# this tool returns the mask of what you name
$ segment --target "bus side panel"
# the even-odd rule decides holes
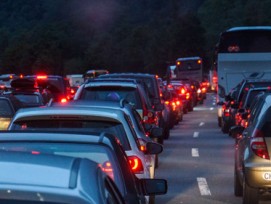
[[[226,54],[218,54],[218,71],[217,69],[218,77],[218,81],[219,87],[223,87],[225,90],[225,94],[228,94],[230,90],[234,87],[245,78],[251,77],[250,75],[255,73],[259,73],[257,77],[263,79],[267,78],[271,78],[271,53],[246,53]]]

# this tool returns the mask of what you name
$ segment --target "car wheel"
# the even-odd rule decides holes
[[[258,189],[256,188],[250,188],[244,178],[243,185],[243,202],[241,203],[246,204],[258,204],[259,202],[259,198]]]
[[[218,126],[221,127],[222,119],[221,117],[218,117]]]
[[[236,170],[236,166],[234,169],[234,192],[235,196],[236,196],[238,197],[243,195],[243,187],[240,182],[238,178],[238,177]]]
[[[170,136],[170,131],[169,127],[166,127],[164,133],[164,139],[168,139]]]
[[[229,128],[228,125],[226,125],[223,121],[222,119],[221,125],[221,129],[224,134],[228,133],[229,132]]]
[[[153,195],[149,196],[149,204],[155,204],[155,197],[156,196]]]
[[[155,168],[158,168],[159,164],[158,166],[159,159],[158,161],[158,155],[155,155]]]

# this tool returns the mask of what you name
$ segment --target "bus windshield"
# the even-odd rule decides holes
[[[271,52],[271,30],[238,30],[240,31],[225,32],[221,35],[218,52],[223,53],[246,53],[267,52]]]

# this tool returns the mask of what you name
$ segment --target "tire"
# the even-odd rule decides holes
[[[158,168],[159,164],[158,154],[157,156],[156,154],[155,159],[155,168]]]
[[[243,194],[243,188],[242,184],[241,184],[239,179],[238,178],[238,177],[236,170],[236,166],[234,169],[234,195],[238,197],[242,196]]]
[[[165,127],[164,134],[164,139],[168,139],[170,136],[170,131],[169,127]],[[161,144],[163,144],[162,142]]]
[[[229,129],[228,125],[226,125],[222,120],[221,125],[221,129],[224,134],[229,133]]]
[[[154,195],[150,195],[149,198],[149,204],[155,204],[155,196]]]
[[[221,127],[222,122],[222,118],[220,117],[218,117],[218,126]]]
[[[258,204],[259,202],[259,196],[258,189],[256,188],[250,188],[244,178],[243,185],[243,202],[241,203],[246,204]]]

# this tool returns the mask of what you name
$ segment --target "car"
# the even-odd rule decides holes
[[[65,156],[45,154],[36,154],[32,152],[24,152],[6,151],[4,152],[0,152],[1,156],[0,163],[1,172],[0,179],[0,202],[5,204],[24,203],[50,203],[59,204],[63,203],[70,204],[78,203],[83,204],[90,204],[97,203],[101,204],[116,203],[124,204],[125,202],[120,192],[112,179],[104,172],[99,164],[88,159]]]
[[[6,130],[8,127],[11,121],[11,120],[15,114],[17,110],[18,110],[24,106],[14,97],[12,96],[6,96],[2,95],[1,97],[0,95],[0,130]]]
[[[101,75],[100,74],[99,78],[127,78],[136,79],[142,81],[145,85],[145,90],[147,90],[147,95],[150,97],[151,103],[155,111],[158,118],[158,126],[162,128],[163,128],[163,132],[164,138],[169,138],[170,136],[170,118],[168,109],[165,107],[163,98],[162,97],[162,92],[159,85],[158,76],[153,74],[145,73],[134,73],[129,72],[125,73],[113,73]],[[163,144],[163,140],[161,140],[160,143]]]
[[[129,159],[117,137],[109,133],[101,132],[103,133],[90,133],[75,131],[76,132],[58,131],[53,130],[51,131],[30,130],[26,131],[0,131],[0,151],[8,151],[29,152],[36,155],[43,154],[49,154],[65,156],[70,156],[78,158],[85,158],[98,163],[101,167],[103,171],[107,173],[113,180],[117,186],[126,203],[137,204],[143,204],[147,203],[145,196],[166,194],[167,188],[167,183],[165,179],[145,179],[147,178],[138,179],[133,172],[132,167],[129,162]],[[147,149],[157,148],[151,143],[147,144]]]
[[[41,91],[37,85],[34,80],[30,79],[20,78],[19,78],[12,80],[10,84],[11,88],[9,91],[7,91],[3,92],[3,95],[8,96],[12,96],[19,100],[21,104],[25,107],[35,107],[44,106],[49,100],[50,99],[46,100],[46,98]]]
[[[106,132],[117,136],[125,151],[128,156],[130,162],[133,167],[133,171],[138,178],[151,178],[150,167],[152,160],[148,155],[159,154],[162,150],[162,146],[152,142],[153,143],[152,147],[157,146],[152,149],[147,149],[144,153],[140,148],[140,143],[127,114],[124,111],[116,109],[111,109],[100,107],[71,107],[67,106],[63,107],[57,106],[50,106],[52,107],[20,109],[15,115],[9,126],[8,130],[18,130],[22,131],[31,130],[41,130],[68,131],[75,132],[73,131],[96,132]]]
[[[121,110],[125,112],[129,118],[129,120],[131,123],[134,131],[140,144],[140,148],[143,152],[147,151],[146,146],[148,142],[153,142],[154,140],[158,141],[158,137],[162,137],[162,129],[157,127],[151,127],[150,131],[151,135],[148,136],[142,124],[142,120],[140,116],[134,106],[132,106],[129,102],[124,99],[123,98],[120,102],[110,101],[99,101],[99,104],[95,101],[88,101],[82,100],[70,101],[67,103],[52,103],[51,106],[60,106],[64,107],[69,106],[69,107],[102,108],[107,108],[109,113],[110,112],[112,108],[113,109]],[[158,159],[155,157],[158,157],[158,154],[153,155],[148,154],[145,156],[150,158],[151,162],[151,163],[149,167],[150,169],[150,177],[154,179],[155,173],[155,167],[158,167],[158,163],[157,165]],[[159,145],[161,144],[156,144]]]
[[[236,93],[236,97],[232,104],[229,108],[229,124],[236,124],[236,114],[240,105],[241,100],[243,96],[244,95],[245,95],[248,90],[252,88],[267,87],[271,87],[271,79],[259,79],[247,78],[249,79],[245,79],[242,81],[235,87],[237,92]]]
[[[235,126],[231,128],[232,135],[236,135],[235,154],[234,179],[234,192],[236,196],[243,196],[243,203],[250,204],[257,204],[263,198],[267,196],[270,198],[270,192],[269,194],[270,184],[270,179],[271,171],[270,160],[271,144],[270,134],[271,130],[271,93],[266,93],[260,97],[254,109],[251,113],[251,116],[248,121],[248,126],[245,128],[241,126]]]
[[[73,97],[74,93],[72,93],[72,90],[69,81],[69,79],[59,75],[46,75],[42,74],[44,75],[28,75],[23,77],[26,79],[31,79],[35,81],[40,89],[44,90],[48,90],[52,99],[57,102],[71,100]]]
[[[98,79],[93,80],[89,80],[78,89],[75,95],[74,100],[100,101],[119,101],[122,99],[126,99],[130,103],[135,106],[136,109],[140,115],[143,120],[144,124],[148,124],[152,126],[158,126],[157,120],[157,116],[148,99],[144,90],[143,86],[133,79],[121,79],[123,78],[113,79],[108,78],[106,79]]]

